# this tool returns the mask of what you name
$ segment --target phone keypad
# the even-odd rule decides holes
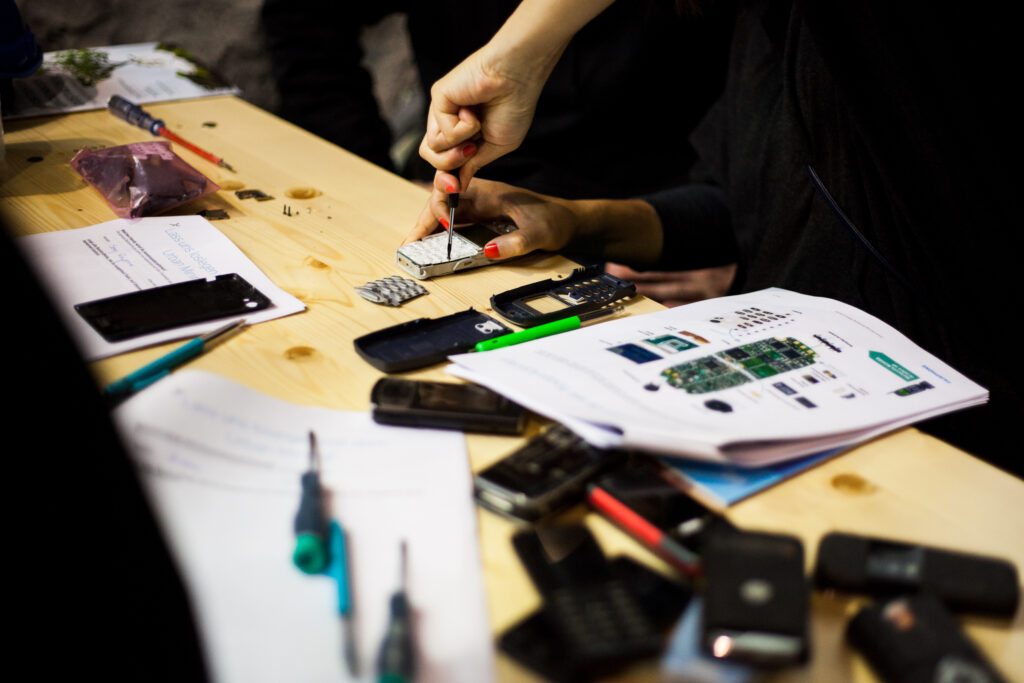
[[[430,235],[419,240],[406,244],[399,248],[399,253],[419,265],[429,265],[471,257],[479,253],[481,249],[476,245],[460,237],[457,233],[453,236],[452,243],[451,260],[447,256],[447,244],[448,236],[447,231]]]

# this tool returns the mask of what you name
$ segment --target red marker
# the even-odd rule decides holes
[[[699,556],[681,545],[620,501],[601,488],[593,484],[588,487],[587,499],[590,504],[622,528],[633,537],[675,567],[690,577],[698,576],[701,572]]]

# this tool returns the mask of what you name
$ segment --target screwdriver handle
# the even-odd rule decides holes
[[[155,136],[160,136],[159,130],[165,127],[164,121],[153,117],[139,106],[118,95],[112,95],[108,101],[108,110],[117,117],[150,132]]]
[[[392,595],[390,605],[390,617],[385,638],[378,654],[378,683],[411,683],[415,674],[415,654],[410,621],[409,606],[404,590]]]
[[[322,495],[319,483],[319,478],[316,472],[311,471],[302,475],[301,480],[302,491],[299,508],[294,521],[294,531],[297,537],[293,560],[297,567],[306,573],[313,574],[322,572],[327,566],[329,558],[325,538],[325,529],[326,525]]]

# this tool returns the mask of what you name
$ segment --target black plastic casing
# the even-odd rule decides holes
[[[421,318],[370,333],[354,340],[355,349],[362,358],[375,367],[385,372],[399,372],[421,368],[445,361],[448,356],[471,350],[478,342],[511,333],[511,329],[489,316],[471,309],[439,318]]]
[[[705,583],[701,636],[701,646],[715,658],[741,661],[758,666],[780,666],[806,661],[809,653],[808,621],[809,603],[809,588],[804,572],[804,556],[802,543],[798,538],[785,535],[741,531],[722,526],[706,540],[703,556]]]
[[[445,429],[494,434],[517,435],[523,432],[528,413],[523,407],[484,387],[476,385],[388,378],[380,378],[371,391],[372,414],[374,421],[381,424]]]
[[[1020,600],[1019,576],[1014,565],[1002,559],[832,531],[824,537],[819,546],[813,581],[817,587],[886,597],[899,594],[927,591],[939,598],[953,611],[1008,617],[1016,613]]]
[[[146,334],[216,319],[246,314],[267,308],[272,304],[271,300],[239,275],[234,273],[219,275],[210,279],[198,279],[156,287],[77,304],[73,307],[105,340],[112,342],[122,341]]]
[[[846,633],[847,641],[863,655],[877,675],[885,682],[914,683],[1006,683],[1003,678],[968,637],[940,599],[928,593],[921,593],[916,595],[894,598],[865,607],[850,620]]]

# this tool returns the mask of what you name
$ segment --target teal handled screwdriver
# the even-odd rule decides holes
[[[400,549],[401,578],[400,587],[390,598],[390,617],[385,636],[379,651],[377,663],[378,674],[377,679],[378,683],[412,683],[415,673],[415,651],[413,639],[410,607],[407,594],[407,546],[403,539]]]
[[[109,406],[113,407],[130,396],[169,374],[175,368],[191,360],[210,348],[215,341],[223,341],[228,334],[240,328],[247,322],[243,319],[225,325],[211,332],[193,339],[165,355],[103,388],[102,393]]]
[[[478,342],[474,348],[479,352],[498,349],[580,328],[585,323],[602,318],[619,314],[624,310],[624,305],[612,306],[557,320],[520,331]]]
[[[310,467],[301,477],[301,495],[299,508],[294,521],[294,531],[296,535],[296,544],[293,555],[293,562],[299,569],[308,574],[317,574],[322,572],[328,567],[329,557],[327,543],[329,528],[325,515],[324,497],[320,484],[320,461],[316,437],[313,431],[309,431]]]

